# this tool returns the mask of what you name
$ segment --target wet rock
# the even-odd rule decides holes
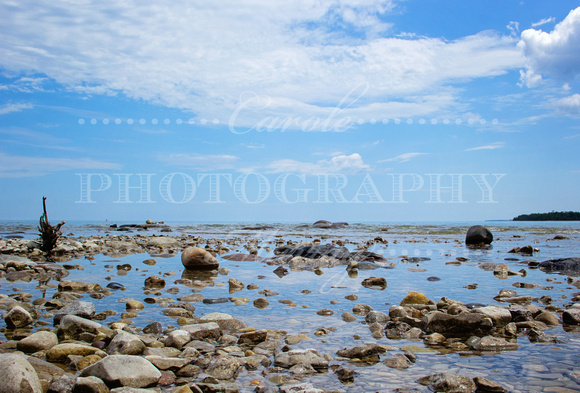
[[[580,258],[573,257],[575,258],[561,258],[548,260],[540,263],[539,265],[539,269],[547,273],[557,273],[565,275],[574,276],[580,276]]]
[[[336,374],[338,379],[342,382],[350,382],[354,381],[354,378],[356,374],[356,372],[352,369],[341,366],[339,366],[334,369],[334,373]]]
[[[331,257],[336,259],[345,261],[349,258],[350,253],[346,247],[342,247],[329,244],[323,245],[314,245],[299,247],[290,251],[289,254],[295,257],[302,257],[306,258],[315,259],[325,256]]]
[[[128,311],[131,310],[143,310],[145,307],[145,305],[141,302],[137,300],[130,300],[126,302],[126,308]]]
[[[178,349],[181,349],[192,340],[191,335],[188,331],[179,329],[181,330],[175,330],[170,333],[169,334],[165,341],[165,345],[169,347],[174,347]]]
[[[419,338],[422,334],[421,329],[414,327],[407,323],[402,321],[388,321],[384,328],[384,332],[386,337],[392,339],[415,339]]]
[[[328,368],[328,361],[323,357],[314,349],[305,349],[303,350],[291,350],[287,352],[276,354],[274,362],[275,366],[288,369],[293,366],[298,364],[309,365],[318,370]]]
[[[118,354],[123,355],[139,355],[143,352],[145,348],[145,344],[136,336],[127,332],[121,331],[117,331],[117,334],[113,338],[108,346],[106,350],[109,355],[114,355]]]
[[[95,283],[88,283],[68,280],[66,281],[62,281],[58,284],[58,288],[59,292],[101,292],[102,288],[99,284]]]
[[[33,322],[33,318],[29,312],[23,308],[19,306],[15,306],[4,316],[4,320],[8,328],[11,329],[24,327],[29,325]]]
[[[513,351],[518,349],[517,343],[511,342],[499,337],[490,336],[480,337],[475,336],[468,339],[466,343],[473,349],[477,351],[488,351],[492,352]]]
[[[26,359],[34,369],[40,381],[42,387],[44,391],[56,380],[62,377],[65,373],[63,369],[44,360],[39,359],[33,356],[27,356]]]
[[[256,345],[266,340],[267,336],[267,331],[265,330],[256,330],[258,331],[249,332],[242,334],[239,338],[237,342],[239,344],[243,344]]]
[[[76,378],[70,375],[66,374],[55,380],[49,385],[49,393],[71,393],[73,388],[75,384]]]
[[[146,278],[144,283],[144,287],[147,289],[161,289],[165,287],[166,283],[165,279],[162,278],[157,276],[151,276],[147,278]]]
[[[403,318],[408,316],[408,315],[404,307],[394,305],[390,307],[389,312],[389,317],[393,319],[398,318]]]
[[[384,290],[387,286],[387,282],[385,278],[383,277],[370,277],[365,279],[364,279],[361,284],[363,286],[370,289],[377,289]]]
[[[396,354],[390,357],[389,357],[383,361],[384,365],[390,368],[394,368],[399,370],[403,370],[408,368],[410,367],[412,363],[409,359],[408,357],[403,354]]]
[[[483,377],[474,377],[473,380],[477,387],[477,392],[494,393],[504,393],[509,391],[501,385],[495,382]]]
[[[62,318],[66,315],[71,315],[80,317],[86,319],[91,319],[95,317],[96,313],[94,304],[90,302],[82,301],[77,300],[67,305],[56,312],[54,318],[54,324],[55,326],[59,324]]]
[[[377,323],[384,325],[390,320],[390,316],[380,311],[372,310],[365,316],[365,320],[368,324]]]
[[[78,340],[82,334],[87,333],[94,335],[104,334],[106,336],[112,336],[112,331],[108,328],[96,322],[73,315],[66,315],[61,319],[57,334],[60,340]]]
[[[353,307],[353,314],[360,316],[365,316],[373,309],[370,305],[362,304],[358,304]]]
[[[145,356],[145,359],[152,363],[156,367],[160,370],[176,370],[180,369],[190,363],[190,359],[183,358],[171,357],[159,356],[151,355],[149,356]]]
[[[493,322],[494,327],[501,328],[505,326],[512,321],[512,315],[509,309],[495,306],[488,306],[484,307],[479,307],[474,309],[473,312],[482,314],[490,318]]]
[[[269,302],[267,299],[263,298],[257,298],[259,299],[255,299],[253,303],[256,308],[260,309],[264,309],[268,307],[269,306]]]
[[[122,355],[109,355],[100,361],[84,369],[80,375],[81,377],[94,376],[99,378],[105,382],[109,388],[122,386],[140,388],[156,384],[161,377],[161,372],[150,362],[143,358],[138,356]]]
[[[417,379],[417,382],[425,386],[429,386],[433,391],[440,392],[469,393],[476,392],[476,387],[475,382],[470,378],[449,373],[439,373]]]
[[[197,247],[188,247],[182,252],[181,259],[182,263],[186,269],[193,270],[210,270],[219,268],[219,263],[215,257],[212,254],[205,250]]]
[[[353,322],[357,320],[357,318],[352,314],[348,312],[344,312],[341,316],[342,320],[346,322]]]
[[[493,321],[488,317],[483,314],[466,312],[456,315],[451,315],[436,311],[430,313],[423,318],[425,332],[428,334],[437,332],[443,334],[467,335],[471,335],[477,332],[485,332],[491,330],[493,326]]]
[[[163,331],[162,325],[158,322],[153,322],[143,328],[143,333],[148,334],[155,336],[161,335]]]
[[[229,290],[230,294],[244,289],[245,286],[243,282],[234,278],[230,278],[228,282],[229,286]]]
[[[493,234],[485,227],[481,225],[476,225],[469,228],[466,234],[465,243],[472,246],[481,245],[485,245],[493,243]]]
[[[147,242],[146,247],[171,248],[176,248],[180,246],[179,242],[177,239],[169,237],[161,236],[157,237],[150,237]]]
[[[542,322],[549,326],[556,326],[560,324],[560,321],[557,316],[552,313],[548,311],[543,311],[533,319],[537,321]]]
[[[0,390],[4,393],[18,393],[23,392],[38,393],[42,393],[43,391],[39,378],[35,370],[23,355],[4,353],[0,355],[0,376],[1,386]]]
[[[400,303],[400,306],[419,304],[425,305],[430,303],[430,300],[423,293],[417,292],[409,292],[405,297]]]
[[[317,311],[317,314],[321,316],[330,316],[334,314],[334,311],[329,309],[324,309]]]
[[[119,283],[115,282],[110,282],[112,283],[107,284],[106,288],[113,290],[126,290],[126,287],[123,285]]]
[[[206,298],[201,301],[205,304],[215,304],[228,303],[230,299],[226,298]]]
[[[17,344],[17,350],[27,353],[32,353],[40,351],[47,350],[58,344],[58,340],[57,335],[51,332],[43,331],[39,331],[21,340]]]
[[[243,321],[231,315],[224,313],[216,312],[204,315],[199,321],[202,322],[213,322],[217,323],[220,328],[225,332],[235,333],[239,331],[248,327],[248,325]]]
[[[362,345],[349,348],[345,348],[337,351],[337,355],[342,357],[351,358],[356,358],[361,359],[376,355],[382,353],[386,352],[385,347],[375,343],[366,343]]]
[[[562,313],[562,319],[563,323],[571,325],[580,325],[580,309],[578,308],[572,308],[567,310]]]

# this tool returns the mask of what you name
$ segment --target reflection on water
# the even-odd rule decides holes
[[[576,328],[566,332],[561,326],[550,329],[548,334],[555,334],[562,343],[534,344],[525,336],[517,338],[518,351],[481,355],[465,349],[456,352],[441,348],[429,349],[421,341],[395,340],[386,337],[374,338],[362,316],[353,322],[343,322],[342,313],[351,312],[355,304],[367,304],[379,311],[388,312],[390,306],[398,304],[411,291],[422,292],[435,302],[444,297],[467,303],[479,303],[506,306],[493,300],[502,288],[515,290],[519,296],[550,296],[554,307],[564,308],[579,289],[568,283],[566,276],[545,273],[527,266],[528,259],[542,260],[579,255],[580,249],[580,223],[535,223],[489,222],[488,226],[495,236],[493,247],[485,250],[467,249],[462,240],[470,223],[414,224],[355,224],[336,230],[296,228],[296,224],[272,224],[274,231],[245,231],[240,229],[250,224],[170,224],[174,231],[165,235],[180,236],[184,233],[206,238],[242,239],[239,246],[232,246],[231,252],[247,253],[242,244],[258,238],[260,256],[272,256],[277,241],[300,243],[318,238],[323,245],[339,239],[352,251],[364,245],[366,250],[384,255],[393,268],[348,272],[343,265],[315,272],[290,270],[286,275],[274,274],[276,267],[253,261],[235,262],[218,257],[222,271],[184,271],[179,255],[157,259],[156,265],[143,264],[151,255],[139,254],[116,258],[98,255],[92,260],[82,259],[66,262],[71,266],[79,265],[81,269],[70,270],[68,279],[96,283],[105,288],[109,282],[120,283],[126,290],[111,290],[112,294],[101,299],[93,299],[86,295],[81,299],[94,302],[97,312],[115,311],[118,315],[107,318],[102,324],[119,320],[127,299],[150,300],[153,296],[174,301],[185,297],[194,303],[196,316],[217,312],[229,313],[257,328],[283,330],[291,334],[305,333],[309,338],[298,343],[292,348],[314,348],[335,357],[337,350],[367,342],[375,342],[395,346],[395,354],[412,344],[419,353],[417,363],[403,371],[388,368],[382,364],[346,364],[357,372],[354,385],[343,386],[333,373],[317,374],[309,378],[313,384],[328,389],[347,389],[351,392],[383,391],[405,386],[424,389],[414,382],[418,377],[448,370],[471,376],[484,376],[502,384],[512,391],[555,391],[559,388],[580,389],[580,336]],[[13,298],[29,292],[33,299],[51,299],[56,292],[55,285],[38,287],[39,281],[10,281],[2,279],[0,292]],[[147,301],[145,309],[132,318],[133,325],[142,328],[154,320],[166,327],[176,326],[176,319],[165,316],[162,312],[164,303]],[[72,232],[76,236],[116,234],[105,225],[66,224],[65,233]],[[233,295],[250,301],[203,303],[203,299],[227,299],[231,297],[228,282],[231,277],[241,281],[245,287]],[[36,236],[35,224],[3,224],[0,230],[3,234],[16,231],[30,238]],[[487,266],[504,262],[512,272],[525,269],[527,276],[511,276],[499,280]],[[153,275],[164,277],[167,286],[153,295],[145,292],[144,280]],[[361,284],[364,278],[385,277],[388,286],[383,290],[365,288]],[[513,248],[528,245],[541,249],[531,257],[507,253]],[[243,373],[237,381],[247,387],[253,378],[251,373]],[[254,300],[265,297],[269,303],[263,310],[254,306]],[[330,309],[334,314],[324,316],[316,314],[321,309]],[[116,265],[131,264],[131,270],[117,270]],[[46,314],[41,320],[52,326],[52,318]],[[568,239],[552,240],[555,234],[565,234]],[[379,236],[388,242],[370,242]],[[325,335],[313,334],[323,327]]]

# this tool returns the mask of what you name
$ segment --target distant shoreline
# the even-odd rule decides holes
[[[569,211],[565,212],[557,212],[553,211],[548,213],[541,213],[523,214],[516,217],[511,221],[580,221],[580,212]]]

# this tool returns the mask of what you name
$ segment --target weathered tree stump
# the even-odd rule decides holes
[[[40,224],[38,228],[41,238],[41,244],[40,249],[47,254],[47,258],[51,257],[52,252],[56,245],[58,240],[62,234],[61,227],[65,224],[65,220],[61,222],[55,226],[50,225],[47,214],[46,206],[46,202],[45,202],[47,198],[43,196],[43,214],[40,218]]]

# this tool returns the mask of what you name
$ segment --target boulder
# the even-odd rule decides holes
[[[385,278],[383,277],[368,277],[362,281],[361,285],[366,288],[373,289],[377,289],[384,290],[387,286],[387,282]]]
[[[151,276],[147,278],[146,278],[144,283],[144,287],[148,289],[160,289],[164,288],[166,284],[165,279],[162,278],[157,276]]]
[[[200,322],[214,322],[224,331],[232,333],[238,332],[239,330],[247,328],[248,326],[245,322],[231,315],[225,313],[215,312],[207,314],[200,318]]]
[[[580,276],[580,258],[573,257],[575,258],[562,258],[547,260],[539,264],[539,269],[547,273],[559,273],[564,275],[575,276]]]
[[[27,353],[32,353],[44,350],[47,350],[58,344],[58,340],[57,335],[51,332],[43,331],[39,331],[21,340],[17,344],[17,350]]]
[[[188,331],[179,329],[180,330],[175,330],[171,332],[165,340],[165,345],[168,347],[173,347],[179,349],[181,349],[192,340],[191,335]]]
[[[112,330],[96,322],[73,315],[65,315],[60,321],[59,327],[57,331],[57,335],[60,340],[78,340],[81,334],[86,333],[97,335],[101,333],[109,337],[113,334]]]
[[[494,327],[501,328],[505,326],[512,321],[512,314],[509,309],[495,306],[487,306],[483,307],[476,308],[471,312],[483,314],[488,317],[493,321]]]
[[[136,336],[127,332],[123,331],[117,331],[117,333],[110,342],[106,350],[109,355],[121,354],[122,355],[140,355],[145,349],[145,344]]]
[[[562,313],[562,320],[564,324],[575,325],[580,325],[580,309],[578,308],[572,308],[567,310]]]
[[[5,322],[8,328],[12,329],[24,327],[29,325],[33,322],[33,318],[29,312],[23,308],[19,306],[14,306],[4,317]]]
[[[71,355],[81,356],[83,357],[91,355],[100,353],[105,355],[101,350],[95,347],[87,345],[82,344],[70,343],[64,343],[53,346],[46,354],[46,358],[48,362],[55,363],[64,363],[68,356]]]
[[[427,314],[423,319],[424,329],[427,334],[434,333],[448,334],[452,335],[463,336],[473,335],[477,332],[486,332],[491,330],[493,326],[493,321],[487,316],[481,313],[463,312],[454,316],[437,311]]]
[[[108,393],[109,389],[102,380],[98,378],[93,376],[87,377],[80,377],[76,379],[74,387],[72,393]]]
[[[409,292],[405,297],[400,303],[400,306],[413,305],[415,304],[426,305],[430,303],[430,301],[427,297],[427,296],[422,293],[418,292]]]
[[[80,301],[75,301],[62,308],[55,312],[54,321],[55,326],[59,324],[62,318],[66,315],[72,315],[87,319],[91,319],[95,316],[96,312],[94,304],[90,302]]]
[[[0,391],[3,393],[18,393],[22,392],[37,393],[42,393],[43,391],[41,383],[35,370],[24,356],[15,354],[5,353],[0,355],[0,378],[1,384]]]
[[[280,353],[275,356],[274,362],[275,366],[288,369],[296,365],[309,365],[316,369],[328,369],[330,363],[314,349],[304,349],[302,350],[291,350],[287,352]]]
[[[300,247],[293,249],[289,254],[295,257],[298,256],[306,258],[316,259],[324,256],[328,256],[336,259],[345,261],[349,258],[350,253],[346,247],[341,247],[330,244],[323,245],[313,245]]]
[[[342,357],[351,358],[356,358],[360,359],[375,355],[386,352],[386,349],[382,346],[375,343],[366,343],[362,345],[349,348],[345,348],[337,351],[337,355]]]
[[[476,387],[475,383],[470,377],[456,375],[449,373],[439,373],[417,379],[417,382],[425,386],[429,386],[433,391],[440,392],[469,393],[476,392]]]
[[[466,235],[465,242],[468,245],[480,245],[485,244],[483,245],[491,244],[493,240],[493,234],[485,227],[481,225],[476,225],[469,228]]]
[[[182,263],[186,269],[193,270],[211,270],[219,268],[219,263],[215,257],[210,253],[202,248],[194,247],[188,247],[182,252],[181,259]]]
[[[217,323],[213,322],[208,322],[206,323],[195,324],[182,326],[181,329],[187,331],[190,335],[193,340],[214,339],[218,339],[222,334],[220,327]]]
[[[488,336],[482,337],[478,337],[474,336],[467,340],[467,344],[473,349],[477,351],[489,351],[494,352],[509,351],[513,351],[518,349],[517,343],[513,342],[509,342],[503,338],[499,337]]]
[[[222,356],[224,357],[219,357],[213,362],[209,365],[205,371],[208,374],[219,380],[228,380],[236,378],[242,366],[241,360],[231,356]]]
[[[156,384],[161,377],[161,372],[149,361],[139,356],[121,355],[111,355],[104,358],[100,361],[84,369],[80,374],[81,377],[95,376],[105,382],[109,388],[122,387],[129,387],[138,388],[145,387]]]

